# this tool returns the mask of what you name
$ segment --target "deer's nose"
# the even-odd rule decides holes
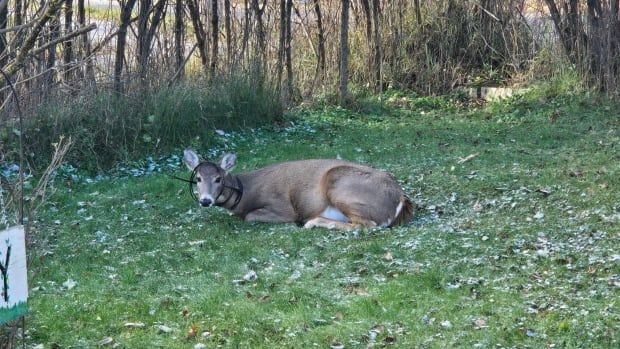
[[[212,200],[207,198],[202,198],[204,199],[200,199],[199,202],[201,206],[206,207],[210,206],[212,204]]]

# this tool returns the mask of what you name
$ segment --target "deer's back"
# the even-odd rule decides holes
[[[297,216],[300,221],[319,214],[330,204],[326,191],[335,181],[343,185],[372,181],[381,181],[379,187],[388,188],[399,193],[403,193],[390,174],[366,166],[346,161],[327,159],[313,159],[287,162],[271,165],[252,172],[239,175],[244,187],[252,189],[244,193],[244,206],[241,210],[248,211],[263,207],[277,207],[288,214]]]

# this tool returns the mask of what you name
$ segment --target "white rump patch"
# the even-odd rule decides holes
[[[394,216],[394,220],[398,217],[401,212],[403,208],[404,202],[403,204],[403,200],[401,200],[398,205],[396,209],[395,215]]]
[[[394,218],[381,225],[383,227],[387,227],[391,225],[397,218],[400,214],[403,208],[404,204],[402,200],[401,200],[397,206],[395,212]]]
[[[345,223],[349,223],[351,222],[349,218],[342,213],[341,211],[336,208],[331,206],[327,206],[327,208],[319,215],[322,217],[326,219],[337,221]]]

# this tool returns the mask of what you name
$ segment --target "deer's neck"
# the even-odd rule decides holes
[[[225,208],[231,211],[234,211],[240,203],[243,196],[244,190],[243,184],[238,176],[234,176],[229,174],[225,177],[224,186],[221,194],[220,201],[216,204]]]

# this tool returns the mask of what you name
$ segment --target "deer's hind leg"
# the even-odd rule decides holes
[[[340,166],[329,171],[326,176],[325,181],[327,201],[347,218],[354,227],[370,228],[380,226],[388,226],[392,219],[399,201],[398,192],[394,189],[390,179],[385,174],[348,166]]]
[[[330,219],[318,216],[309,220],[304,224],[304,228],[310,229],[316,227],[329,229],[346,230],[351,230],[355,229],[355,225],[348,223]]]

